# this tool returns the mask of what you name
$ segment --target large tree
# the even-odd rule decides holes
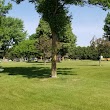
[[[0,0],[0,37],[1,39],[1,31],[2,33],[1,23],[2,23],[4,18],[8,12],[12,7],[12,4],[8,3],[9,4],[5,5],[5,0]],[[2,43],[0,39],[0,52],[0,53],[4,52],[1,50],[2,46],[1,47]]]
[[[24,30],[23,21],[17,18],[8,17],[4,17],[3,19],[2,17],[2,20],[0,28],[0,38],[2,50],[4,51],[4,59],[6,54],[6,53],[9,48],[14,45],[19,43],[20,42],[25,39],[26,35],[26,32]]]
[[[104,33],[105,38],[108,38],[106,39],[110,41],[110,14],[109,11],[105,19],[105,23],[104,27],[105,35]]]
[[[1,0],[0,3],[0,46],[3,51],[3,57],[5,58],[7,50],[12,46],[19,43],[20,42],[25,38],[26,34],[26,32],[24,30],[23,21],[17,18],[7,17],[6,15],[8,12],[10,8],[11,10],[12,6],[9,2],[8,5],[5,5],[5,0]]]
[[[60,36],[59,40],[62,44],[61,48],[59,52],[60,53],[62,57],[66,55],[67,53],[69,57],[70,56],[73,54],[71,54],[74,49],[74,48],[76,45],[76,37],[73,33],[72,30],[71,23],[70,21],[65,27],[66,27],[64,34],[61,36]]]
[[[83,5],[88,4],[99,5],[103,7],[104,7],[104,9],[110,8],[110,1],[108,0],[28,0],[31,2],[35,3],[35,5],[37,12],[41,14],[44,20],[48,22],[51,29],[52,37],[52,58],[51,75],[53,77],[57,77],[56,62],[57,47],[57,43],[56,43],[59,38],[59,36],[63,34],[65,31],[66,24],[69,22],[70,18],[71,17],[66,14],[68,14],[68,10],[67,5]],[[14,0],[18,3],[25,0]]]

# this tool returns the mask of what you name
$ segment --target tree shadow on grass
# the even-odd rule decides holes
[[[90,64],[86,64],[82,65],[77,65],[80,66],[99,66],[99,64],[92,64],[94,65]]]
[[[73,68],[58,68],[57,71],[58,74],[65,75],[77,75],[74,70]]]
[[[46,78],[50,77],[50,69],[49,68],[35,67],[9,67],[7,68],[8,67],[4,68],[3,74],[4,73],[8,73],[8,75],[22,75],[23,77],[32,78]]]
[[[14,76],[12,75],[20,75],[24,77],[31,78],[49,78],[51,74],[49,73],[51,73],[51,69],[46,67],[5,67],[3,72],[1,73],[6,73],[6,74]],[[57,73],[63,75],[77,75],[73,73],[74,74],[70,74],[73,72],[71,72],[71,68],[58,68]]]

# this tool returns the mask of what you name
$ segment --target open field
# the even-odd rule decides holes
[[[35,63],[5,62],[0,64],[4,68],[4,72],[0,72],[0,110],[110,110],[110,62],[108,61],[104,61],[102,62],[102,66],[99,66],[99,62],[97,61],[65,61],[57,64],[58,70],[57,69],[58,74],[58,78],[53,79],[49,78],[50,74],[50,63],[47,63],[47,66],[42,63]]]

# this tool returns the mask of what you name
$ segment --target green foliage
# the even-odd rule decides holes
[[[109,40],[110,42],[110,13],[108,13],[106,19],[105,17],[105,22],[104,29],[102,29],[106,32],[105,33],[104,37],[108,39],[106,40]]]
[[[87,3],[87,0],[64,0],[65,3],[65,4],[69,4],[78,6],[78,5],[82,6]],[[63,1],[63,0],[62,0],[62,1]]]
[[[88,3],[93,5],[97,5],[104,9],[105,10],[110,9],[110,1],[108,0],[88,0]]]
[[[57,0],[51,0],[53,1],[49,0],[38,0],[37,4],[37,8],[36,8],[38,12],[42,14],[43,19],[48,22],[52,32],[55,32],[57,35],[58,36],[64,32],[65,31],[65,27],[68,22],[70,17],[68,16],[67,15],[68,11],[66,7],[65,7],[61,1]]]
[[[25,39],[26,35],[26,32],[24,30],[23,21],[17,18],[7,17],[6,17],[2,19],[2,23],[0,31],[0,36],[2,41],[3,38],[3,42],[6,38],[7,41],[12,40],[13,40],[14,43],[17,44],[24,39]]]
[[[11,55],[14,59],[15,57],[20,58],[26,58],[24,57],[28,58],[29,61],[30,56],[35,56],[37,52],[37,50],[35,44],[35,40],[25,40],[21,42],[17,45],[11,49]]]
[[[0,38],[2,50],[4,50],[4,57],[6,53],[6,52],[10,47],[11,46],[18,44],[20,42],[25,39],[26,35],[26,31],[25,33],[24,28],[22,20],[21,20],[17,18],[6,17],[2,17],[2,19],[0,31]]]
[[[72,56],[71,54],[70,58],[79,59],[87,59],[98,60],[100,55],[101,55],[105,58],[110,58],[110,42],[106,40],[102,39],[104,38],[100,38],[96,39],[94,37],[91,41],[91,42],[90,46],[86,47],[79,47],[81,46],[76,47],[72,53]]]
[[[93,50],[96,50],[98,55],[98,56],[103,55],[103,57],[108,58],[110,58],[110,42],[106,40],[103,39],[103,38],[99,38],[95,40],[92,40],[91,44],[91,48],[93,48]]]
[[[51,55],[52,41],[51,37],[51,33],[50,28],[48,23],[42,19],[41,18],[38,26],[36,30],[36,34],[38,41],[37,39],[36,45],[37,49],[38,49],[41,56],[43,56],[44,60],[47,58],[49,58]]]
[[[66,27],[65,31],[63,35],[60,35],[58,41],[60,42],[57,43],[57,47],[58,53],[62,55],[63,56],[70,52],[70,50],[73,51],[74,46],[75,48],[76,36],[73,34],[71,26],[71,22],[68,22],[70,23],[66,25]],[[36,30],[36,38],[40,39],[38,40],[42,39],[44,41],[38,46],[39,48],[41,44],[42,45],[45,45],[43,44],[42,44],[43,42],[49,46],[50,46],[51,49],[52,45],[53,44],[46,42],[49,40],[46,40],[52,37],[52,35],[51,30],[48,23],[42,19],[41,19],[39,24]],[[45,47],[45,46],[41,46],[42,47],[46,48]],[[39,37],[44,37],[42,38]]]
[[[102,57],[109,58],[110,58],[110,42],[105,40],[101,40],[99,44],[98,42],[97,49],[99,54],[102,55],[104,56]]]
[[[31,40],[36,40],[37,38],[36,33],[35,33],[29,36],[30,41]]]
[[[0,0],[0,56],[2,56],[1,53],[3,53],[3,50],[1,50],[3,43],[1,40],[1,39],[3,36],[2,35],[3,31],[2,27],[3,25],[2,24],[4,21],[4,15],[5,17],[8,12],[12,7],[12,6],[9,2],[6,6],[5,4],[5,0]]]
[[[3,1],[0,1],[0,44],[1,48],[4,52],[4,55],[3,55],[5,58],[7,51],[8,53],[8,49],[14,45],[19,43],[20,42],[24,39],[25,39],[26,35],[26,31],[25,33],[24,30],[23,21],[17,18],[7,17],[6,16],[6,15],[8,12],[12,7],[12,6],[9,2],[8,5],[5,5],[5,0],[1,0]]]
[[[66,25],[66,29],[63,35],[61,37],[60,35],[60,40],[59,40],[62,44],[62,46],[60,50],[60,54],[63,56],[67,54],[71,55],[71,52],[74,51],[74,47],[76,46],[75,42],[76,44],[76,37],[73,33],[72,31],[71,22],[70,22]]]
[[[48,23],[42,19],[41,18],[38,26],[36,30],[36,33],[31,35],[29,38],[30,39],[36,40],[36,45],[35,43],[37,50],[38,48],[39,54],[39,55],[43,57],[44,59],[45,61],[45,59],[50,57],[51,55],[51,46],[52,48],[51,34],[50,28]]]
[[[7,14],[10,9],[12,9],[12,4],[8,3],[9,4],[5,5],[5,0],[0,0],[0,19],[1,17],[1,16],[5,16]],[[0,20],[0,22],[1,22],[1,21]]]
[[[38,39],[38,42],[36,42],[36,46],[39,51],[39,52],[41,55],[41,57],[42,55],[45,61],[47,59],[45,58],[50,58],[51,56],[51,50],[52,42],[50,38],[46,36],[42,36],[44,35],[40,36]]]
[[[36,30],[36,35],[38,38],[43,35],[43,36],[48,37],[52,38],[51,37],[51,34],[52,36],[51,31],[51,30],[49,26],[48,22],[44,21],[45,20],[41,18],[38,26]]]
[[[98,50],[94,49],[92,46],[82,47],[78,46],[76,47],[75,47],[73,51],[71,53],[70,58],[75,59],[88,59],[97,60],[99,57]]]

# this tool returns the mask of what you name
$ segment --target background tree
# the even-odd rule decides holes
[[[91,46],[92,50],[96,51],[98,58],[101,54],[102,55],[106,58],[109,58],[110,56],[110,42],[109,41],[104,39],[105,38],[99,38],[91,41]]]
[[[46,64],[46,59],[51,57],[51,47],[52,43],[51,45],[51,39],[49,37],[41,35],[38,40],[37,44],[36,48],[37,46],[37,48],[41,54],[41,56],[43,56],[44,61]]]
[[[52,47],[51,38],[51,33],[50,28],[48,23],[41,18],[38,26],[36,30],[36,38],[38,39],[36,43],[36,46],[39,51],[39,53],[40,53],[44,60],[44,62],[46,62],[46,58],[50,58],[51,54],[51,45]]]
[[[73,52],[76,45],[76,37],[73,33],[72,31],[71,22],[69,22],[66,26],[66,28],[64,34],[65,35],[60,36],[60,39],[59,40],[62,44],[60,51],[59,51],[62,57],[66,55],[67,53],[69,57],[70,55],[71,57],[72,50]]]
[[[37,38],[37,36],[35,32],[34,34],[30,35],[29,38],[31,40],[36,40]]]
[[[110,8],[110,1],[102,0],[29,0],[30,2],[34,2],[35,4],[35,5],[37,12],[39,12],[42,16],[44,20],[48,22],[51,30],[52,36],[52,58],[51,75],[53,77],[57,77],[56,61],[57,47],[57,42],[60,36],[64,33],[66,24],[70,21],[70,16],[66,15],[68,14],[68,10],[67,5],[81,5],[88,4],[99,5],[104,7],[104,9]],[[19,3],[24,0],[14,0],[18,3]]]
[[[103,29],[105,32],[104,36],[109,42],[110,40],[110,13],[108,11],[107,17],[105,19],[105,24]]]
[[[12,10],[12,4],[8,3],[9,4],[5,5],[5,0],[0,0],[0,18],[4,16],[6,16],[6,15],[11,8]]]
[[[106,58],[109,58],[110,56],[110,42],[101,38],[97,39],[97,48],[99,55],[101,55]]]
[[[42,17],[39,22],[39,24],[36,30],[36,37],[38,38],[42,35],[46,37],[50,37],[50,39],[52,35],[50,27],[48,23],[49,22],[44,21],[44,19]]]
[[[18,58],[20,58],[24,60],[25,59],[27,59],[29,63],[30,58],[34,57],[35,59],[37,52],[38,54],[35,44],[35,40],[25,40],[21,42],[17,45],[13,47],[10,51],[11,51],[10,54],[11,59]]]
[[[9,4],[5,5],[5,0],[0,0],[0,39],[1,39],[2,35],[1,33],[2,31],[1,24],[2,26],[1,22],[2,23],[4,18],[8,12],[12,7],[12,4],[8,3]],[[0,41],[0,56],[2,56],[2,52],[3,52],[1,49],[2,48],[2,44],[1,40]]]
[[[26,36],[26,32],[24,30],[23,21],[17,18],[5,17],[2,19],[0,31],[0,35],[1,47],[3,48],[0,48],[4,51],[4,55],[3,55],[5,59],[6,53],[11,46],[12,48],[12,46],[17,44],[23,40],[24,40]]]

